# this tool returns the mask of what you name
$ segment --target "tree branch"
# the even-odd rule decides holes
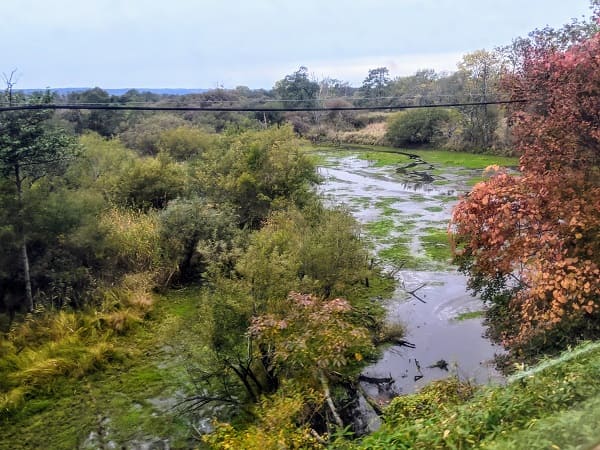
[[[336,409],[335,405],[331,397],[328,383],[326,378],[324,374],[320,371],[319,378],[322,385],[324,395],[327,403],[330,409],[336,423],[340,428],[343,428],[344,424]]]

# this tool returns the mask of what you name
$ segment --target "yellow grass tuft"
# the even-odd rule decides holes
[[[337,135],[340,142],[345,143],[367,145],[381,145],[385,144],[385,136],[387,129],[387,123],[383,122],[374,122],[376,123],[371,123],[361,130],[344,132]]]
[[[125,333],[143,320],[142,315],[138,312],[130,308],[126,308],[121,310],[105,313],[100,316],[101,321],[106,327],[119,333]]]
[[[23,404],[27,390],[22,386],[14,388],[5,393],[0,393],[0,417],[12,410],[16,409]]]
[[[64,358],[45,358],[47,359],[33,360],[30,366],[12,375],[13,380],[22,385],[28,385],[32,387],[38,387],[50,382],[58,376],[67,374],[77,367],[77,363],[75,361]]]

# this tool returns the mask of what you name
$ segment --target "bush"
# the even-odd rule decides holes
[[[221,139],[221,144],[203,153],[195,168],[198,188],[217,202],[233,204],[240,219],[240,224],[257,229],[271,211],[281,209],[291,203],[301,207],[316,196],[310,187],[319,180],[313,163],[301,150],[299,142],[290,126],[268,128],[261,131],[232,132]]]
[[[387,125],[383,122],[369,123],[364,129],[353,131],[348,131],[339,133],[335,136],[341,143],[365,145],[381,145],[385,144]]]
[[[446,109],[432,108],[425,109],[415,109],[401,112],[393,116],[389,122],[386,138],[393,147],[428,145],[443,145],[453,135],[458,123],[457,113]]]
[[[247,251],[239,259],[237,269],[247,280],[251,280],[253,294],[262,300],[284,299],[288,292],[294,290],[306,292],[312,292],[325,297],[346,296],[358,285],[371,275],[368,266],[368,255],[360,238],[358,223],[344,210],[319,211],[316,219],[312,220],[308,219],[295,209],[275,213],[270,216],[261,230],[252,235]],[[278,283],[273,283],[272,279],[277,279]]]
[[[119,135],[120,140],[129,148],[133,149],[144,155],[157,155],[159,144],[162,133],[167,130],[186,126],[187,122],[182,118],[173,114],[163,113],[165,114],[153,114],[143,118]]]
[[[185,188],[185,173],[183,167],[179,164],[174,162],[168,155],[162,153],[156,158],[151,157],[137,160],[127,172],[123,172],[118,181],[117,196],[116,200],[123,206],[131,206],[141,209],[155,208],[159,209],[164,208],[169,201],[182,195]]]
[[[447,379],[431,382],[416,394],[408,395],[403,395],[395,398],[385,410],[384,418],[386,422],[391,424],[405,422],[412,422],[418,419],[426,419],[451,406],[460,404],[473,396],[474,391],[474,387],[467,382],[462,382],[456,377],[452,377]]]
[[[256,415],[260,418],[257,423],[239,431],[235,429],[228,423],[217,423],[214,432],[203,436],[203,440],[210,448],[219,449],[239,449],[256,450],[282,448],[291,449],[320,449],[324,447],[313,433],[308,425],[298,426],[298,423],[306,422],[306,394],[294,393],[287,396],[275,395],[264,398],[256,408]],[[314,398],[314,392],[308,395]]]
[[[214,144],[216,140],[216,135],[205,132],[200,129],[187,126],[181,126],[176,128],[166,130],[160,135],[157,146],[160,151],[165,152],[178,161],[182,161],[198,155],[203,152]]]
[[[208,271],[209,266],[218,272],[227,272],[233,268],[237,250],[237,239],[240,234],[237,224],[237,218],[230,209],[222,205],[217,205],[198,199],[184,200],[178,199],[171,202],[160,214],[160,229],[161,243],[165,256],[178,269],[171,281],[171,283],[197,281]]]

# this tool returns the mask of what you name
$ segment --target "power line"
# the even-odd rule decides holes
[[[460,102],[433,104],[413,105],[363,106],[317,107],[277,108],[243,107],[209,107],[187,106],[145,106],[123,105],[77,104],[43,104],[4,106],[0,108],[0,112],[31,110],[105,110],[116,111],[120,110],[125,111],[188,111],[219,112],[299,112],[354,111],[399,110],[422,108],[457,107],[474,106],[495,105],[521,103],[525,103],[531,101],[530,99],[517,99],[513,100],[502,100],[478,102]]]
[[[435,94],[427,97],[417,94],[410,96],[406,95],[392,96],[366,97],[342,96],[337,96],[298,100],[298,99],[257,98],[245,98],[250,103],[260,104],[267,103],[297,103],[303,101],[311,101],[321,103],[338,100],[356,101],[375,100],[373,101],[384,100],[419,100],[419,101],[445,98],[450,99],[456,98],[458,94]],[[113,100],[115,101],[93,102],[78,102],[60,103],[70,105],[130,105],[146,105],[158,102],[138,101],[127,101]],[[240,103],[240,98],[234,99],[202,99],[198,101],[204,104],[215,104]],[[479,97],[484,97],[479,93],[466,92],[459,95],[471,99]],[[10,105],[27,105],[27,98],[14,99]],[[174,104],[178,104],[182,102],[172,99],[168,100],[160,99],[160,105]],[[9,102],[4,101],[0,101],[0,105],[9,105]]]

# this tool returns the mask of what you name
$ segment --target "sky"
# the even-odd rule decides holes
[[[359,86],[371,68],[387,66],[392,77],[409,75],[420,69],[432,68],[438,71],[454,71],[463,54],[482,48],[489,49],[510,43],[512,39],[547,25],[559,27],[574,18],[590,15],[589,0],[189,0],[0,0],[3,20],[0,29],[0,73],[7,74],[17,68],[17,89],[101,86],[105,88],[205,88],[247,86],[251,88],[271,88],[276,81],[305,65],[316,79],[331,77]]]

